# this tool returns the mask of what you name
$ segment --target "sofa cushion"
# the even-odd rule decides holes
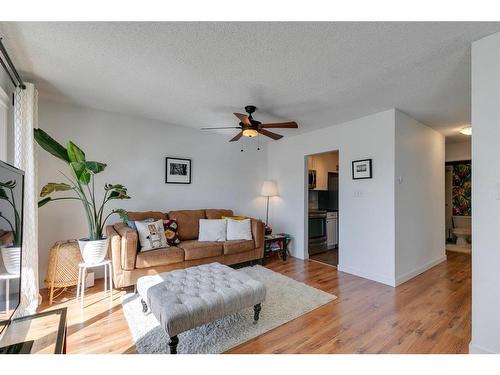
[[[136,259],[136,268],[145,268],[157,266],[166,265],[182,262],[184,261],[184,251],[177,247],[172,246],[168,248],[164,248],[138,253]]]
[[[127,212],[129,222],[130,221],[142,221],[147,219],[164,220],[168,219],[168,214],[157,211],[145,211],[143,212]]]
[[[209,219],[222,219],[224,215],[225,216],[233,216],[233,212],[232,210],[222,209],[207,209],[205,210],[206,214],[206,218]]]
[[[244,252],[251,251],[255,250],[255,245],[253,240],[230,240],[232,241],[228,241],[224,242],[224,254],[226,255]]]
[[[217,242],[200,242],[196,240],[186,240],[188,241],[183,241],[177,246],[184,250],[185,258],[186,261],[206,258],[220,256],[223,254],[223,243]]]
[[[176,220],[178,227],[178,236],[181,241],[197,239],[199,234],[199,219],[205,219],[205,210],[180,210],[178,211],[171,211],[168,215],[170,219]]]

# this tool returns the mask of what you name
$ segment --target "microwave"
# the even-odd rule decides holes
[[[309,189],[315,189],[316,187],[316,170],[309,170],[308,173],[308,185]]]

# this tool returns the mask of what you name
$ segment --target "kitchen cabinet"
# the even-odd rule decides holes
[[[328,152],[319,154],[315,154],[308,157],[308,170],[316,170],[316,188],[313,190],[328,190],[328,172],[338,172],[338,151]]]

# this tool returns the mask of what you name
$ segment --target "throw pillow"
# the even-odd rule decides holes
[[[239,220],[227,219],[227,240],[252,240],[251,221],[250,219]]]
[[[249,218],[247,216],[243,216],[239,215],[241,216],[223,216],[220,218],[225,219],[239,220],[241,220],[239,221],[244,220]]]
[[[137,230],[137,228],[135,222],[136,221],[131,220],[127,220],[126,223],[128,227],[132,229]],[[149,219],[141,220],[143,222],[153,222],[156,220],[152,218],[147,218]]]
[[[226,219],[199,219],[199,236],[198,241],[202,242],[207,241],[216,241],[221,242],[226,240]]]
[[[164,229],[166,238],[168,245],[173,246],[177,245],[181,242],[180,241],[177,234],[178,226],[177,221],[173,219],[168,219],[170,220],[163,220]]]
[[[139,237],[139,241],[141,246],[140,252],[161,248],[168,247],[168,244],[165,235],[163,224],[163,220],[158,220],[153,222],[135,221]]]

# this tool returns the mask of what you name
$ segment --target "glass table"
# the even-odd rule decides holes
[[[21,343],[26,342],[23,353],[36,354],[66,354],[66,348],[67,312],[67,308],[61,308],[19,318],[12,320],[5,330],[3,336],[0,341],[0,348],[2,348]]]

